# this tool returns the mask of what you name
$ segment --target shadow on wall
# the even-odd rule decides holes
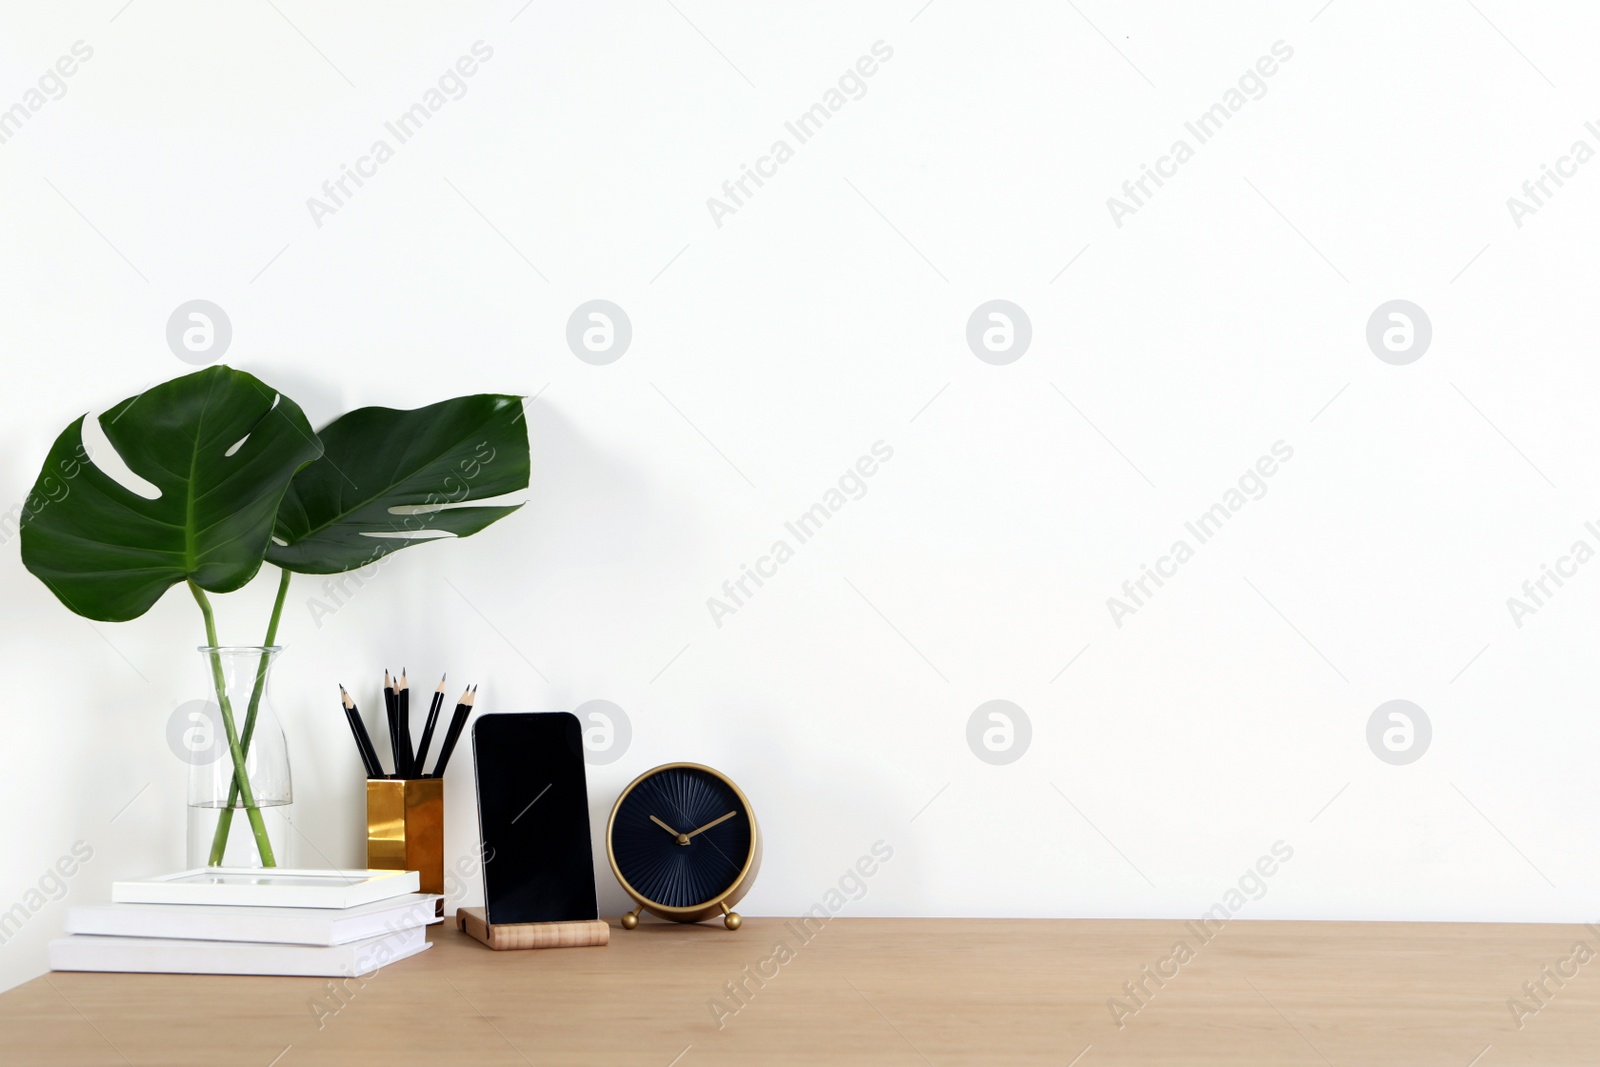
[[[642,568],[628,579],[654,573],[674,546],[686,548],[696,543],[694,516],[671,496],[638,464],[601,450],[569,416],[542,399],[528,406],[530,449],[533,456],[531,523],[522,523],[522,530],[538,548],[536,569],[546,569],[551,561],[578,568],[612,570],[630,559]],[[645,533],[652,551],[646,556],[638,551]]]
[[[805,717],[784,706],[760,706],[730,695],[724,735],[716,743],[717,756],[690,738],[656,763],[683,761],[706,763],[731,777],[748,796],[762,832],[763,852],[761,871],[737,910],[750,916],[862,917],[887,913],[874,903],[881,884],[892,878],[903,906],[905,887],[921,885],[912,847],[911,808],[876,787],[875,769],[836,744],[835,738],[805,732]],[[590,814],[601,917],[613,919],[634,907],[610,871],[605,848],[605,826],[617,794],[635,777],[650,768],[642,761],[626,761],[628,770],[621,784],[603,793],[591,787]],[[799,856],[827,856],[811,865],[801,865]],[[643,709],[632,721],[636,731],[645,717]],[[842,826],[864,827],[841,834]]]
[[[568,415],[542,399],[527,405],[532,470],[528,505],[511,520],[474,537],[499,545],[498,551],[469,553],[408,572],[395,594],[409,603],[429,603],[438,595],[459,641],[482,639],[477,658],[491,668],[480,677],[485,699],[474,713],[574,711],[589,701],[612,696],[625,704],[637,730],[644,715],[629,695],[645,685],[664,657],[652,639],[664,611],[697,611],[699,603],[684,599],[678,585],[699,535],[694,513],[665,492],[637,462],[604,450]],[[447,910],[483,903],[471,726],[452,760],[447,786],[446,823]],[[617,792],[592,764],[589,768],[589,804],[600,915],[617,917],[624,897],[607,864],[602,833]],[[441,580],[447,569],[462,594],[506,633],[498,635]],[[513,641],[544,676],[542,680],[507,641]]]

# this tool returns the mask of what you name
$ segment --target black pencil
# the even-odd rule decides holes
[[[392,759],[396,771],[391,777],[402,777],[397,716],[398,705],[393,681],[387,670],[385,670],[384,683],[384,696],[386,720]]]
[[[416,777],[409,719],[410,694],[407,671],[403,668],[396,692],[398,711],[400,750],[403,766],[396,769],[399,777],[406,779]]]
[[[475,687],[465,690],[455,709],[434,769],[430,777],[442,777],[451,754],[457,742],[475,701]]]
[[[416,776],[424,776],[424,768],[431,741],[434,733],[444,697],[445,676],[441,676],[441,680],[432,696],[428,713],[414,759]]]
[[[385,777],[383,765],[368,731],[358,706],[346,693],[345,695],[354,718],[354,726],[357,732],[358,745],[363,749],[365,763],[370,769],[370,777],[379,778]]]
[[[368,778],[383,778],[382,768],[357,709],[345,688],[341,684],[340,688],[342,705],[357,746],[359,754]]]

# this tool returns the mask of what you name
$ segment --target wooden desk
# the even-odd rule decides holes
[[[1600,938],[1577,926],[1232,922],[1205,946],[1180,922],[836,919],[805,945],[777,919],[751,919],[740,932],[646,922],[635,932],[615,929],[609,948],[495,953],[449,928],[433,927],[434,948],[352,987],[346,1005],[317,1024],[315,997],[332,1010],[325,979],[50,974],[0,996],[0,1056],[6,1063],[290,1067],[318,1064],[424,1065],[637,1064],[648,1067],[819,1063],[948,1064],[1208,1064],[1469,1066],[1600,1062],[1600,958],[1582,967],[1519,1031],[1506,1004],[1522,987],[1568,956],[1579,939],[1600,952]],[[1118,1029],[1106,1004],[1181,939],[1198,951],[1150,1000]],[[780,936],[795,952],[760,989],[743,971],[767,959]],[[708,1004],[741,979],[752,994],[718,1029]]]

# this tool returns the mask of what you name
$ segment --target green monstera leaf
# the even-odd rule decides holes
[[[289,571],[320,574],[340,573],[365,566],[389,554],[422,541],[476,533],[522,505],[462,507],[463,502],[494,497],[528,488],[530,472],[529,444],[519,396],[476,393],[410,411],[371,407],[348,412],[320,431],[325,455],[295,475],[281,505],[267,560]]]
[[[67,427],[52,446],[21,523],[21,554],[24,565],[77,614],[100,621],[126,621],[144,614],[170,586],[187,580],[210,592],[229,592],[248,584],[262,564],[281,501],[295,472],[319,454],[319,443],[300,407],[250,374],[219,365],[156,386],[107,410],[98,419],[107,439],[132,472],[152,484],[159,494],[152,500],[123,486],[94,464],[83,443],[83,416]]]

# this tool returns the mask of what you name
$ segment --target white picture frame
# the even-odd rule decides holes
[[[129,903],[344,909],[420,891],[420,874],[414,871],[204,867],[143,879],[115,881],[112,886],[112,900],[117,903]]]

